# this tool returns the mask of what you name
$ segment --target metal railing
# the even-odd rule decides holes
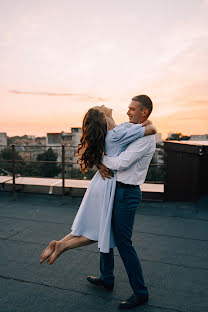
[[[56,145],[51,146],[39,145],[30,145],[22,146],[11,144],[13,145],[7,146],[0,146],[0,154],[3,149],[10,149],[11,147],[11,155],[10,159],[4,159],[0,158],[0,176],[2,171],[4,174],[12,177],[8,180],[5,181],[1,184],[4,184],[10,181],[12,181],[12,188],[14,193],[16,190],[16,178],[17,178],[23,175],[21,175],[16,172],[16,168],[18,163],[22,164],[23,163],[54,164],[59,164],[61,168],[61,177],[55,177],[57,178],[61,178],[62,182],[62,195],[65,195],[65,185],[66,173],[65,175],[66,166],[69,165],[73,166],[76,163],[73,161],[66,161],[66,149],[74,150],[78,147],[72,146],[68,146],[64,144],[58,146]],[[43,148],[45,152],[48,148],[61,149],[61,159],[60,161],[54,160],[46,160],[16,159],[16,157],[15,157],[18,153],[20,148],[26,149],[20,152],[25,153],[27,152],[27,148],[39,148],[37,149]],[[152,168],[162,168],[163,171],[164,169],[165,163],[154,163],[150,164],[150,171],[151,169]],[[1,163],[11,163],[11,172],[2,168]],[[148,183],[153,183],[157,184],[160,183],[164,183],[164,179],[163,181],[155,181],[157,180],[151,181],[149,179]],[[33,149],[34,150],[30,151],[31,155],[35,150]],[[60,152],[59,155],[60,157]],[[40,176],[35,176],[38,177]]]

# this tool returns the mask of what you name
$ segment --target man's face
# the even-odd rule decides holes
[[[148,112],[148,110],[146,109],[142,109],[142,106],[140,102],[132,100],[129,105],[128,109],[127,114],[129,118],[129,122],[135,124],[144,122],[148,117],[147,118]]]

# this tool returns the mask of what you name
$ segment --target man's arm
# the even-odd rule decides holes
[[[135,162],[140,159],[148,152],[151,142],[150,138],[146,137],[141,139],[137,140],[136,144],[134,143],[130,144],[125,151],[120,154],[120,155],[115,157],[103,156],[102,161],[103,165],[108,168],[112,170],[124,170],[128,168]]]

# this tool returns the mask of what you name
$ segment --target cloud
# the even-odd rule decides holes
[[[79,97],[90,100],[102,101],[106,101],[106,98],[92,96],[84,94],[78,93],[63,93],[45,92],[40,92],[26,91],[12,90],[7,91],[10,93],[20,95],[18,94],[28,95],[32,95],[49,96],[60,96]]]

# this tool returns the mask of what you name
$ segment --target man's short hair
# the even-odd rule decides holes
[[[153,108],[153,105],[151,99],[146,95],[137,95],[139,96],[135,96],[131,99],[134,101],[140,102],[142,106],[141,109],[148,109],[149,115],[148,113],[148,117],[151,113]]]

